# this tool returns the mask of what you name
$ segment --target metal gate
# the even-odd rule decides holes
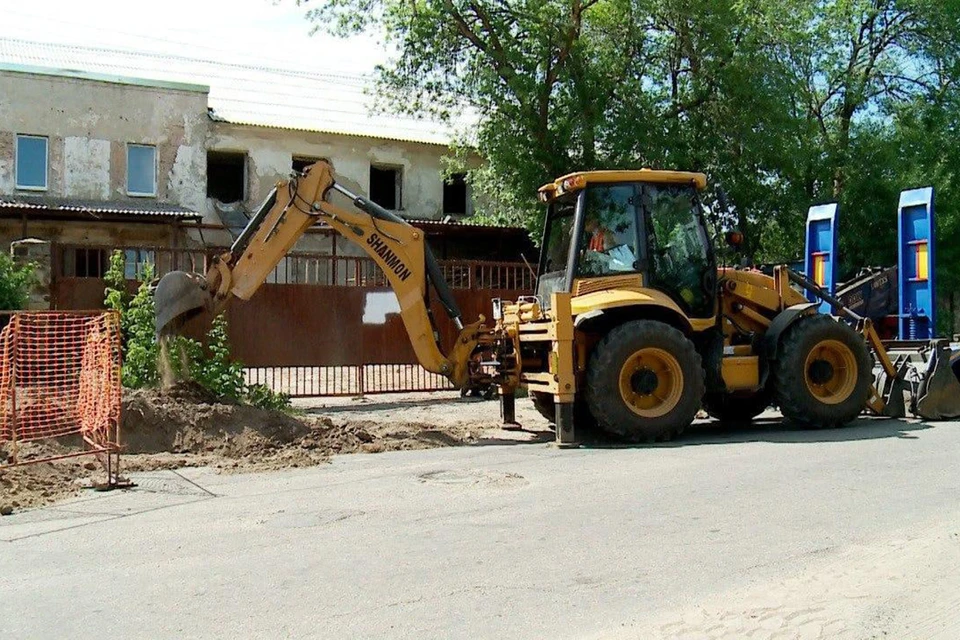
[[[396,299],[377,265],[369,258],[297,253],[285,257],[249,302],[234,301],[227,309],[232,354],[246,366],[248,380],[294,396],[349,395],[411,391],[428,391],[451,388],[445,379],[420,368],[399,314]],[[536,279],[527,264],[477,261],[443,261],[440,266],[467,321],[490,315],[492,298],[512,299],[532,292]],[[102,307],[104,283],[100,277],[77,277],[55,267],[51,291],[51,305],[58,310]],[[133,278],[138,272],[138,263],[155,262],[159,277],[176,266],[202,271],[206,264],[203,252],[121,247],[128,254],[127,276]],[[432,306],[443,346],[454,343],[458,332],[437,302]],[[64,265],[76,260],[70,251],[102,251],[109,255],[111,248],[59,246],[55,264]],[[186,330],[199,338],[208,319],[201,318]]]

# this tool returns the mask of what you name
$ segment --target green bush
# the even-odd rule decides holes
[[[290,409],[290,396],[286,394],[275,392],[265,385],[261,384],[256,384],[247,386],[246,401],[252,405],[264,409],[285,411]]]
[[[246,385],[241,364],[231,359],[228,340],[226,317],[221,313],[215,318],[207,335],[207,344],[205,350],[193,340],[195,348],[187,350],[191,357],[191,378],[219,396],[242,401],[246,394]]]
[[[125,258],[122,252],[116,251],[111,255],[109,268],[106,274],[105,305],[120,314],[123,344],[123,358],[122,379],[124,386],[133,388],[156,387],[161,382],[160,365],[167,366],[175,379],[190,378],[218,397],[234,399],[265,409],[286,410],[290,405],[290,398],[285,394],[276,393],[262,385],[246,385],[243,373],[243,364],[231,359],[226,318],[222,313],[214,319],[206,338],[206,346],[195,340],[180,336],[169,341],[165,362],[161,363],[161,348],[155,334],[155,309],[151,286],[154,275],[153,264],[144,264],[142,270],[142,282],[132,298],[127,291],[124,272]]]
[[[5,253],[0,253],[0,310],[14,311],[26,308],[29,297],[30,288],[33,281],[34,270],[33,265],[18,266],[14,261],[11,256]]]
[[[154,387],[159,383],[159,371],[158,366],[159,346],[155,337],[154,324],[154,301],[149,285],[153,277],[153,267],[149,264],[144,265],[142,282],[132,297],[127,293],[124,272],[124,253],[117,251],[111,255],[109,268],[105,276],[107,284],[105,292],[105,306],[120,313],[123,351],[123,364],[121,374],[123,385],[131,388]]]

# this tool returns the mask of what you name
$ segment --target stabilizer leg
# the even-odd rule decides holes
[[[581,446],[575,435],[574,414],[574,402],[555,402],[556,428],[556,445],[561,448],[573,448]]]

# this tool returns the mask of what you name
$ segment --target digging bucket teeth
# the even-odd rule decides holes
[[[924,365],[918,368],[919,380],[915,393],[911,401],[911,412],[918,417],[928,420],[942,420],[960,417],[960,382],[951,365],[951,351],[948,340],[935,340],[930,343],[929,354]]]
[[[906,416],[906,409],[904,395],[906,388],[905,380],[909,367],[908,356],[900,356],[893,363],[897,373],[893,376],[888,375],[882,367],[875,377],[874,386],[883,401],[883,416],[894,418],[902,418]]]
[[[154,291],[155,317],[155,328],[158,336],[176,332],[187,320],[208,308],[212,300],[206,280],[200,275],[180,271],[173,271],[162,277]]]

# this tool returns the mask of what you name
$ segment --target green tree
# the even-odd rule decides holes
[[[125,257],[122,251],[114,251],[110,257],[109,268],[105,275],[105,307],[120,313],[123,351],[123,362],[121,376],[123,385],[132,388],[155,387],[159,382],[159,371],[158,366],[159,346],[154,331],[154,323],[155,313],[153,296],[149,286],[153,276],[153,264],[145,264],[142,273],[143,280],[133,297],[128,293],[125,276]]]
[[[342,36],[373,30],[384,37],[397,54],[378,71],[378,89],[385,109],[450,119],[456,114],[475,114],[475,124],[462,134],[447,168],[463,170],[474,153],[484,161],[469,172],[475,192],[481,195],[486,220],[524,225],[538,233],[543,213],[534,196],[537,186],[569,171],[607,167],[655,167],[702,171],[730,195],[729,223],[744,232],[748,256],[767,262],[801,257],[804,215],[811,204],[836,200],[842,204],[841,247],[845,275],[864,264],[890,264],[896,251],[895,210],[900,189],[932,183],[938,188],[939,237],[954,238],[960,219],[952,209],[954,140],[960,106],[955,85],[960,73],[960,0],[510,0],[328,0],[308,13],[316,26]],[[940,281],[960,284],[960,267],[946,261],[953,245],[941,251],[939,266],[949,274]],[[707,193],[704,201],[715,205],[714,193]]]
[[[398,52],[394,61],[379,70],[379,86],[385,108],[446,118],[467,109],[480,115],[476,126],[463,136],[459,150],[460,169],[473,148],[485,159],[469,178],[488,205],[484,212],[488,220],[520,224],[539,232],[542,212],[534,200],[537,186],[569,171],[614,166],[629,168],[655,166],[706,171],[722,182],[739,206],[736,213],[746,232],[755,212],[779,205],[780,190],[772,195],[761,186],[776,179],[782,158],[796,156],[790,69],[779,61],[787,13],[769,0],[710,0],[694,3],[677,0],[573,0],[524,0],[506,3],[489,0],[332,0],[309,12],[316,24],[342,36],[369,29],[381,30]],[[771,139],[770,131],[784,132]]]

